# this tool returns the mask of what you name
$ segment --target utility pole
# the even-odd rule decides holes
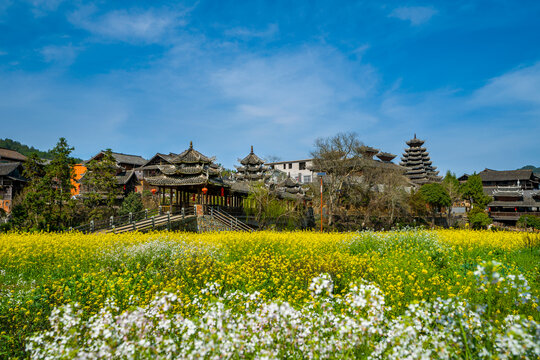
[[[317,174],[319,176],[320,180],[320,218],[321,216],[320,223],[320,231],[322,234],[323,230],[323,176],[327,174],[324,172],[322,172]]]

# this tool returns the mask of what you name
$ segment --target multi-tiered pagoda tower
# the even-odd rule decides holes
[[[404,150],[406,151],[401,158],[401,163],[399,164],[407,169],[405,174],[413,183],[420,184],[436,182],[441,182],[442,177],[438,176],[438,172],[435,166],[432,166],[432,162],[426,148],[422,146],[424,144],[424,140],[417,139],[415,133],[414,138],[405,143],[410,147]]]
[[[236,166],[238,172],[236,176],[238,180],[255,181],[262,180],[266,180],[269,176],[268,172],[270,167],[265,166],[263,160],[253,153],[253,146],[251,146],[251,152],[244,158],[240,160],[241,166]]]

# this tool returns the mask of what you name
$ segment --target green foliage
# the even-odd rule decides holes
[[[517,223],[518,226],[523,227],[531,228],[540,230],[540,217],[532,215],[522,215],[519,219]]]
[[[492,199],[490,196],[485,195],[483,191],[482,180],[480,176],[475,174],[470,176],[465,184],[464,183],[461,190],[464,199],[468,199],[474,204],[484,209]]]
[[[483,209],[483,208],[478,207],[474,207],[467,215],[471,228],[476,229],[483,229],[487,228],[488,225],[492,223],[492,219],[487,215]]]
[[[81,181],[85,186],[84,200],[86,205],[90,208],[92,217],[98,217],[107,214],[112,214],[114,205],[116,198],[119,193],[116,176],[118,167],[110,149],[103,151],[103,157],[98,160],[93,160],[88,163],[87,167],[87,171]]]
[[[424,217],[427,213],[427,204],[425,200],[420,191],[415,191],[413,190],[409,198],[409,205],[411,213],[414,216]]]
[[[71,181],[74,177],[73,166],[75,162],[70,155],[73,150],[67,143],[66,138],[60,138],[56,146],[51,150],[52,160],[48,165],[44,166],[36,154],[29,156],[25,166],[23,174],[29,181],[27,188],[15,199],[12,214],[13,225],[19,230],[60,230],[65,229],[71,225],[73,200],[71,198],[71,191],[73,187]]]
[[[442,208],[451,206],[452,203],[447,191],[441,184],[435,183],[430,184],[425,184],[420,188],[420,192],[427,203],[434,209],[440,210]]]
[[[28,146],[21,143],[17,141],[7,138],[4,139],[0,139],[0,147],[3,148],[13,150],[18,152],[26,156],[30,156],[33,154],[37,157],[41,159],[46,159],[50,160],[54,158],[53,150],[43,151],[36,149],[32,146]],[[75,161],[78,162],[82,162],[81,159],[76,158]]]
[[[123,202],[119,211],[119,215],[125,215],[130,213],[134,214],[140,212],[144,210],[141,194],[139,193],[132,192],[127,196],[126,197]]]

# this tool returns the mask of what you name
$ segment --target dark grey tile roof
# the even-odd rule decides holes
[[[18,171],[16,171],[18,167],[22,164],[18,162],[6,162],[4,163],[0,162],[0,176],[8,176],[13,173],[17,172],[18,175]]]
[[[130,181],[131,177],[135,176],[135,171],[133,170],[129,171],[125,171],[127,172],[120,174],[116,176],[118,186],[119,185],[125,185]]]
[[[121,163],[130,164],[137,166],[141,166],[147,163],[147,160],[140,156],[120,153],[112,152],[112,156],[113,156],[117,163]],[[104,153],[104,151],[101,151],[101,152],[97,154],[89,160],[85,162],[87,163],[96,158]]]
[[[496,181],[529,180],[534,177],[533,171],[529,169],[517,170],[512,170],[498,171],[496,170],[486,169],[479,173],[479,174],[483,181]]]
[[[264,164],[264,160],[263,160],[256,155],[253,151],[253,146],[251,146],[251,151],[247,156],[240,160],[238,161],[243,165],[260,165]]]
[[[0,160],[11,160],[20,161],[24,161],[28,158],[26,156],[14,150],[7,149],[3,148],[0,148]]]

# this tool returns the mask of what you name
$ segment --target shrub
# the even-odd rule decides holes
[[[540,229],[540,217],[539,217],[532,215],[522,215],[519,219],[517,223],[518,226],[525,227],[530,227],[534,229]]]

